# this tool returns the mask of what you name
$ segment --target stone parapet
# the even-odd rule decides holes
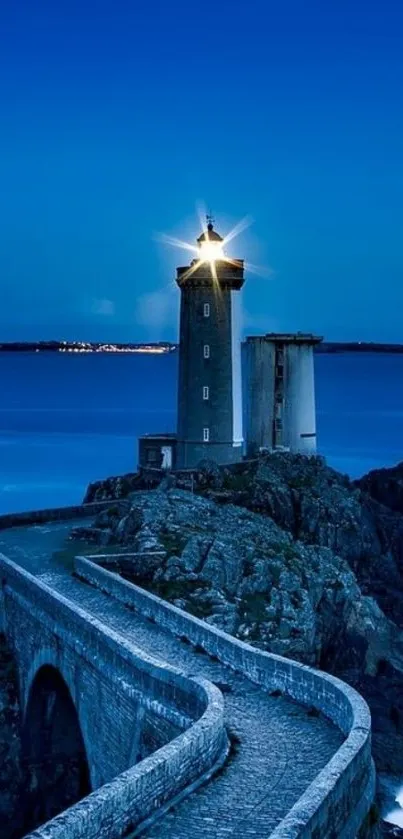
[[[15,513],[11,513],[0,515],[0,530],[16,527],[40,524],[57,521],[61,521],[79,518],[83,518],[95,516],[105,508],[105,506],[111,505],[111,500],[103,500],[94,502],[57,508],[52,508]]]
[[[206,679],[187,676],[175,667],[162,664],[63,596],[0,554],[0,576],[2,581],[0,607],[2,621],[18,661],[27,665],[21,692],[25,703],[37,667],[48,661],[50,633],[55,636],[54,645],[58,655],[74,658],[74,672],[77,679],[79,666],[85,668],[87,662],[105,676],[108,670],[113,683],[128,695],[139,699],[142,694],[146,707],[158,710],[163,717],[181,721],[181,734],[136,765],[122,772],[73,806],[30,834],[31,839],[114,839],[126,834],[210,770],[220,760],[227,747],[227,738],[224,725],[224,709],[222,693]],[[45,650],[41,659],[41,639],[37,632],[32,642],[38,651],[36,662],[32,660],[29,639],[29,620],[35,629],[42,627]],[[104,713],[116,715],[120,712],[118,707],[108,707]],[[96,714],[103,713],[102,707],[96,707]],[[73,680],[69,680],[69,688],[74,691]],[[23,622],[26,633],[21,635]],[[81,705],[84,700],[80,692]]]
[[[270,691],[279,690],[301,703],[315,708],[334,722],[347,738],[330,761],[271,835],[271,839],[322,839],[326,836],[336,836],[340,839],[354,839],[370,808],[375,793],[375,776],[371,753],[371,720],[367,704],[357,692],[339,679],[291,660],[259,650],[208,624],[83,557],[76,557],[75,570],[80,577],[116,598],[142,615],[153,620],[173,634],[186,638],[194,645],[198,645],[225,664]],[[102,557],[97,556],[96,561],[102,563]]]

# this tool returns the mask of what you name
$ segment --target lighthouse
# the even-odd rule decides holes
[[[316,452],[316,430],[314,350],[323,338],[309,333],[269,333],[265,335],[247,337],[243,344],[243,378],[241,370],[240,292],[244,284],[244,260],[228,258],[225,252],[226,240],[215,230],[211,216],[207,216],[205,228],[197,240],[196,254],[190,265],[177,268],[176,281],[180,291],[180,319],[177,412],[177,433],[168,430],[160,434],[146,434],[139,438],[139,466],[149,471],[194,469],[204,458],[224,465],[241,461],[245,452],[248,458],[256,457],[260,451],[289,451],[310,455]],[[244,395],[246,444],[244,448],[242,425],[242,390]]]
[[[178,268],[176,279],[181,294],[180,309],[177,440],[176,447],[176,468],[193,468],[204,458],[223,464],[241,460],[243,452],[240,323],[240,291],[244,283],[244,260],[227,258],[224,251],[225,241],[214,229],[212,217],[207,216],[206,228],[197,240],[198,253],[190,265]]]

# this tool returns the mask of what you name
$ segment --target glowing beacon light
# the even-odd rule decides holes
[[[214,230],[212,220],[209,215],[207,218],[208,223],[206,229],[197,240],[199,249],[199,259],[203,262],[213,262],[225,259],[223,248],[224,241],[222,237]]]

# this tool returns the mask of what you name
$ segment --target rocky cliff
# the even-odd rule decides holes
[[[191,485],[188,477],[165,479],[158,490],[145,491],[137,477],[122,480],[112,479],[91,489],[87,498],[114,497],[119,500],[99,516],[92,531],[81,535],[109,545],[129,547],[138,554],[134,562],[121,561],[122,573],[201,617],[254,644],[333,672],[355,686],[368,700],[373,715],[374,755],[379,769],[401,775],[403,768],[403,508],[381,505],[379,492],[372,491],[369,482],[352,483],[348,478],[327,467],[323,459],[276,453],[223,470],[205,462],[195,474]]]
[[[22,778],[20,760],[21,743],[20,730],[20,712],[18,698],[18,686],[14,660],[9,649],[4,636],[0,634],[0,836],[4,839],[15,839],[21,835],[21,824],[18,812]]]
[[[389,508],[399,513],[403,513],[403,461],[394,467],[373,470],[359,480],[355,482],[358,487],[378,501]]]

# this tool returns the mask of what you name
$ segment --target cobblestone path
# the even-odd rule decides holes
[[[142,834],[152,839],[186,839],[196,837],[211,839],[267,839],[271,832],[333,755],[344,739],[340,731],[322,716],[310,715],[309,710],[288,699],[272,696],[248,680],[149,621],[138,616],[110,597],[72,577],[71,572],[73,552],[85,553],[82,543],[78,548],[65,540],[75,522],[62,523],[0,531],[0,551],[149,653],[182,669],[187,673],[202,675],[223,689],[226,712],[226,724],[235,744],[232,754],[222,770],[206,784],[194,792]]]

